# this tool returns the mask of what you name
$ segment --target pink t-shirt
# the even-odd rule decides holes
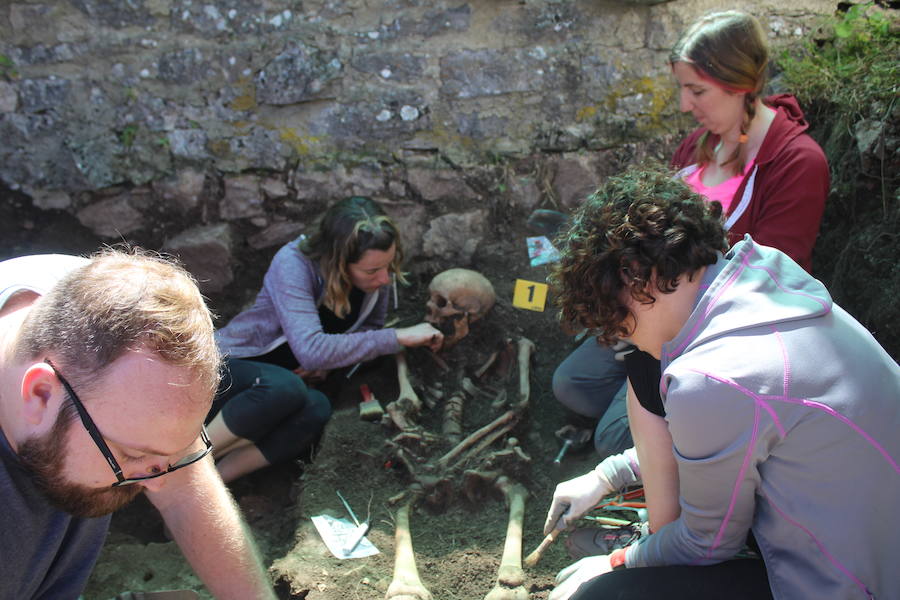
[[[697,193],[703,196],[709,201],[719,201],[723,208],[723,214],[729,214],[737,191],[746,174],[751,170],[755,161],[751,160],[745,167],[743,173],[734,176],[715,186],[706,186],[702,180],[702,175],[705,170],[705,166],[696,169],[685,178],[685,182]]]

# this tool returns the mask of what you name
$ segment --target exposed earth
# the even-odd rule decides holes
[[[333,400],[336,410],[313,462],[274,466],[233,483],[230,487],[253,531],[281,597],[315,600],[382,599],[392,578],[394,555],[394,515],[401,504],[390,504],[389,499],[407,489],[411,478],[385,443],[397,431],[358,418],[359,386],[365,382],[384,406],[399,395],[394,361],[389,357],[347,379],[344,375],[330,378],[322,388]],[[560,445],[553,432],[566,423],[566,415],[551,393],[551,380],[554,369],[575,343],[561,331],[551,305],[542,312],[512,307],[515,279],[544,282],[548,269],[529,266],[525,238],[531,234],[522,219],[500,224],[492,241],[481,244],[470,267],[486,275],[496,290],[497,304],[456,347],[440,354],[451,369],[445,373],[424,349],[408,352],[409,371],[419,397],[426,398],[426,388],[441,383],[446,396],[459,389],[461,377],[474,372],[504,340],[526,337],[537,345],[531,368],[531,404],[510,434],[532,461],[525,466],[506,469],[529,490],[525,511],[523,557],[541,542],[543,521],[556,483],[587,471],[597,463],[591,450],[567,455],[560,467],[552,464]],[[457,487],[433,506],[421,501],[410,517],[412,536],[420,578],[437,600],[479,600],[494,587],[506,535],[508,511],[501,494],[489,486],[479,486],[470,499]],[[87,600],[107,600],[122,592],[192,588],[210,598],[181,556],[175,544],[164,537],[161,518],[143,497],[114,516],[109,539],[83,597]],[[348,518],[335,492],[340,491],[360,517],[369,516],[372,526],[368,538],[381,552],[368,558],[340,560],[330,554],[309,518],[323,513]],[[555,543],[535,568],[526,571],[526,587],[532,600],[548,597],[557,571],[570,563],[561,540]],[[388,316],[403,325],[419,321],[424,313],[432,273],[413,274],[411,286],[401,289],[399,307]],[[494,420],[506,408],[491,408],[491,398],[468,399],[464,411],[463,436]],[[490,371],[478,385],[507,391],[508,399],[516,401],[520,392],[515,358],[507,379]],[[419,420],[426,430],[441,434],[442,406],[421,413]],[[452,444],[442,439],[420,453],[433,459],[447,451]],[[502,448],[505,436],[493,444],[489,451]]]

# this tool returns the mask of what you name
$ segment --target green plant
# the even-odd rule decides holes
[[[861,116],[873,116],[872,111],[884,111],[900,90],[900,37],[886,14],[872,3],[853,5],[843,15],[831,18],[823,24],[820,35],[802,45],[784,51],[778,61],[786,85],[804,104],[826,100],[839,106],[848,119]]]
[[[131,124],[124,127],[119,133],[119,141],[124,147],[129,148],[133,145],[134,140],[138,132],[138,125]]]
[[[12,60],[4,54],[0,54],[0,77],[7,79],[14,79],[18,77],[18,73]]]
[[[900,29],[891,14],[872,3],[853,5],[845,12],[827,20],[812,39],[781,54],[776,65],[782,72],[782,87],[798,96],[811,125],[810,133],[824,148],[831,170],[831,187],[813,257],[815,274],[825,282],[835,299],[873,332],[883,346],[896,358],[900,353],[900,305],[895,301],[900,289],[900,269],[896,260],[900,226],[900,153],[890,141],[898,136],[900,76]],[[869,139],[861,151],[862,133]]]

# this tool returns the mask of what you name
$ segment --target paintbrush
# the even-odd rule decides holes
[[[551,533],[547,535],[537,548],[528,556],[523,561],[524,566],[530,568],[535,566],[546,550],[555,540],[561,532],[562,530],[558,529],[554,529]]]
[[[359,405],[359,412],[361,420],[374,421],[379,420],[383,414],[383,410],[377,399],[373,395],[367,385],[364,384],[359,387],[363,398]]]

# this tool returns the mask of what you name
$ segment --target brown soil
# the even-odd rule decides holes
[[[398,507],[387,500],[406,489],[411,481],[405,469],[394,461],[384,441],[394,433],[381,425],[362,421],[358,417],[359,386],[366,382],[384,406],[398,394],[394,361],[388,358],[347,380],[344,376],[327,381],[324,389],[337,408],[313,463],[280,465],[251,475],[230,486],[256,538],[281,597],[315,600],[382,599],[392,578],[394,547],[393,517]],[[527,468],[514,470],[514,475],[529,491],[525,517],[523,557],[542,540],[541,528],[556,483],[589,470],[596,462],[590,452],[567,456],[560,468],[552,464],[560,445],[552,433],[565,423],[566,416],[549,389],[553,371],[573,345],[561,331],[550,306],[542,313],[512,307],[515,278],[544,282],[546,267],[529,267],[524,238],[532,234],[521,224],[504,226],[493,243],[482,244],[472,267],[492,280],[499,302],[459,345],[441,355],[452,368],[445,374],[423,349],[411,351],[408,357],[414,385],[422,398],[426,388],[441,382],[446,393],[459,389],[459,378],[477,368],[504,338],[528,337],[538,346],[531,371],[531,402],[524,417],[512,432],[532,460]],[[508,512],[501,495],[482,488],[473,501],[457,488],[447,501],[433,507],[422,501],[411,517],[412,535],[420,577],[437,600],[480,599],[494,586],[505,539]],[[125,591],[194,588],[204,597],[210,597],[182,559],[174,543],[165,541],[159,516],[143,499],[114,516],[110,537],[84,596],[87,600],[105,600]],[[336,560],[327,550],[308,517],[324,513],[347,518],[335,490],[339,490],[360,516],[368,515],[373,527],[368,537],[381,552],[371,558]],[[548,597],[556,572],[570,562],[561,541],[550,548],[536,568],[526,571],[526,585],[532,600]],[[420,273],[402,293],[397,317],[403,324],[421,319],[431,273]],[[494,419],[504,409],[491,409],[489,398],[466,401],[464,431],[471,432]],[[518,376],[514,363],[508,380],[495,376],[486,383],[506,390],[510,399],[518,399]],[[440,433],[441,405],[420,415],[420,423],[429,431]],[[434,459],[451,447],[444,440],[423,454]]]

